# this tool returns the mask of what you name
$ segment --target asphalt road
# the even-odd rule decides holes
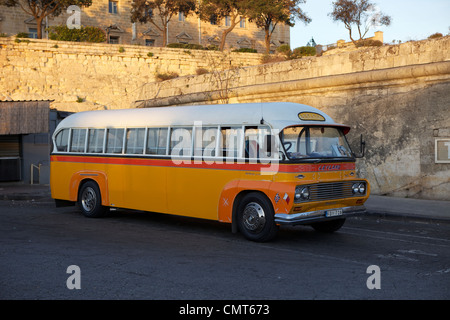
[[[314,299],[450,299],[450,223],[383,217],[373,215],[348,219],[342,229],[333,234],[321,234],[308,227],[281,227],[275,241],[268,243],[256,243],[245,240],[241,234],[232,234],[229,225],[208,221],[158,214],[119,210],[102,219],[89,219],[82,216],[75,207],[56,208],[52,202],[20,201],[0,201],[0,299],[215,299],[219,300]]]

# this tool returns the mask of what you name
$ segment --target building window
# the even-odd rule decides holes
[[[185,16],[184,12],[180,11],[179,14],[178,20],[181,22],[184,22],[185,20]]]
[[[240,28],[246,28],[246,19],[245,17],[241,17],[240,20]]]
[[[213,15],[210,16],[210,21],[211,25],[217,25],[217,16],[213,14]]]
[[[37,28],[28,28],[29,38],[37,39]]]
[[[155,46],[155,40],[153,39],[145,39],[145,46],[151,46],[151,47]]]
[[[110,36],[109,39],[109,43],[112,44],[119,44],[120,38],[119,36]]]
[[[113,14],[117,14],[118,12],[118,5],[117,1],[112,1],[110,0],[109,3],[109,13]]]
[[[225,16],[225,26],[230,26],[231,24],[231,20],[230,16]]]

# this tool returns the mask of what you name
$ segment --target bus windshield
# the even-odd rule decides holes
[[[281,133],[281,140],[287,156],[289,160],[312,159],[333,159],[338,158],[343,160],[345,158],[353,158],[353,155],[341,128],[322,126],[296,126],[285,128]]]

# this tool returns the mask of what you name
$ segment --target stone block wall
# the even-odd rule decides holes
[[[220,64],[224,68],[260,64],[261,54],[245,53],[229,53],[225,55],[220,52],[201,50],[190,50],[124,45],[77,43],[31,39],[18,42],[13,38],[0,38],[0,100],[22,100],[45,99],[54,100],[51,107],[67,111],[76,111],[107,108],[129,108],[134,101],[145,98],[146,87],[157,87],[156,79],[158,74],[176,73],[180,76],[193,75],[201,68],[210,71],[211,65]]]

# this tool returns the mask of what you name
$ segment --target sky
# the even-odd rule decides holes
[[[427,38],[432,34],[439,32],[445,35],[450,34],[450,0],[372,0],[371,2],[377,5],[378,9],[392,18],[391,25],[387,27],[383,26],[376,28],[371,28],[366,37],[372,37],[375,31],[384,31],[384,43],[391,43],[395,40],[404,42],[412,40],[422,40]],[[335,43],[340,39],[350,41],[349,35],[347,30],[342,23],[334,22],[328,15],[332,10],[332,4],[333,0],[306,0],[306,2],[299,7],[313,20],[307,25],[299,21],[291,29],[291,48],[305,46],[313,36],[315,43],[325,45]]]

